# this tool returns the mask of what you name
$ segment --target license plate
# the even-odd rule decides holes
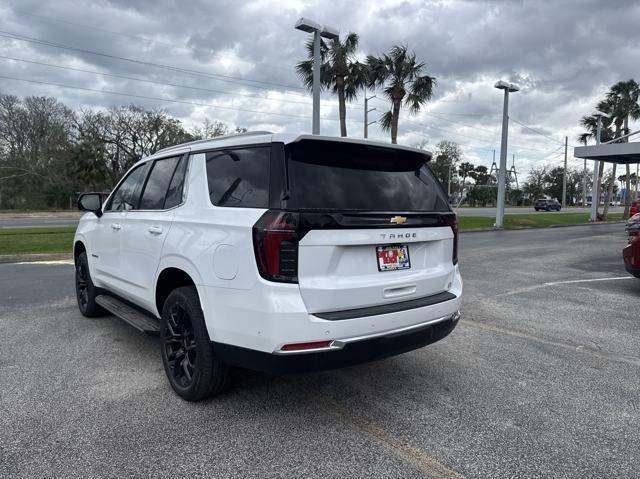
[[[410,262],[408,245],[390,245],[386,246],[380,246],[376,247],[378,266],[378,270],[382,272],[387,271],[410,269]]]

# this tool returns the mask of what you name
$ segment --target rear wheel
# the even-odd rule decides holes
[[[108,314],[105,310],[95,302],[97,291],[91,279],[86,252],[82,252],[76,259],[75,264],[76,271],[75,278],[76,293],[78,306],[81,313],[86,317],[96,317]]]
[[[162,360],[169,382],[176,393],[184,399],[190,401],[199,401],[224,392],[230,384],[230,367],[224,364],[215,357],[211,341],[208,334],[196,289],[192,287],[181,287],[173,291],[168,297],[163,306],[160,331]]]

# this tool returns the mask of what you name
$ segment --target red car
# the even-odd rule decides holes
[[[623,250],[623,256],[626,268],[628,272],[636,277],[640,278],[640,214],[636,214],[627,221],[626,230],[628,234],[629,243]]]

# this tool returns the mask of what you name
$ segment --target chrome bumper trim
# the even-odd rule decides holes
[[[279,350],[274,351],[274,354],[282,355],[301,354],[320,352],[325,352],[342,349],[348,344],[371,339],[405,333],[415,329],[418,329],[445,321],[449,320],[456,321],[460,319],[460,311],[456,311],[455,313],[420,323],[382,332],[336,340],[334,340],[326,347],[302,350],[285,351]]]

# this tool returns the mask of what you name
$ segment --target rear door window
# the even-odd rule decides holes
[[[184,183],[188,161],[188,157],[183,157],[176,168],[167,193],[164,205],[164,209],[172,208],[178,205],[182,202]]]
[[[450,211],[444,191],[427,166],[428,155],[420,152],[358,144],[312,140],[301,140],[285,147],[287,177],[289,190],[285,208],[309,210],[401,211],[446,212]]]
[[[153,165],[141,197],[139,209],[146,210],[163,209],[166,195],[175,170],[180,158],[181,157],[173,157],[164,159],[156,160]]]
[[[267,208],[269,203],[269,188],[270,154],[271,148],[267,146],[259,146],[215,151],[206,153],[206,162],[207,178],[211,203],[217,206],[260,208]]]

